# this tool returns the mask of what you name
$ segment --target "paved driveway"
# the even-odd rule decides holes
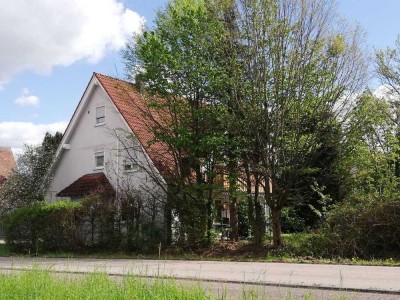
[[[28,269],[34,266],[48,268],[54,271],[79,273],[92,272],[107,272],[112,275],[119,275],[132,274],[149,277],[160,276],[171,276],[179,279],[224,282],[229,283],[241,283],[261,285],[271,285],[285,287],[319,288],[355,291],[369,291],[384,292],[400,295],[400,267],[351,266],[345,265],[303,264],[275,263],[243,262],[188,261],[178,260],[146,260],[124,259],[64,259],[42,258],[22,258],[0,257],[0,269]]]

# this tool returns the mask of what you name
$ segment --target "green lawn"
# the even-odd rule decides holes
[[[207,295],[200,285],[182,286],[169,279],[157,279],[150,283],[131,276],[124,277],[120,282],[109,278],[108,274],[92,274],[85,276],[57,276],[48,271],[38,270],[23,272],[13,272],[10,274],[0,274],[0,299],[76,299],[136,299],[140,300],[153,299],[177,300],[184,299],[191,300],[216,299]]]

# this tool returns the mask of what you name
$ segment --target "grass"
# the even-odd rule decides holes
[[[133,276],[127,276],[123,278],[121,282],[112,279],[106,274],[90,274],[82,278],[78,278],[71,276],[56,276],[49,271],[41,270],[34,270],[23,272],[13,272],[10,274],[0,274],[0,299],[90,299],[161,299],[192,300],[215,299],[204,292],[199,283],[198,285],[183,286],[176,284],[172,279],[156,279],[152,282],[146,282]]]
[[[218,296],[214,291],[213,295],[204,289],[200,282],[186,283],[179,284],[170,278],[148,279],[142,279],[134,276],[112,277],[104,273],[78,274],[66,274],[54,273],[49,269],[35,269],[27,271],[12,270],[8,274],[0,273],[0,300],[7,299],[31,299],[35,300],[48,299],[66,299],[70,300],[77,299],[84,299],[91,300],[100,299],[167,300],[228,300],[232,295],[235,299],[248,300],[265,300],[270,299],[268,291],[243,285],[241,291],[234,288],[228,293],[225,284],[221,283],[221,287],[218,291]],[[281,289],[272,299],[294,300],[298,299],[307,300],[319,299],[320,295],[314,297],[313,290],[297,293],[289,289]],[[328,298],[340,300],[348,299],[346,294],[338,293]]]

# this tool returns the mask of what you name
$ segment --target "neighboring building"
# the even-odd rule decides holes
[[[11,148],[5,147],[0,147],[0,187],[7,179],[10,175],[12,171],[12,170],[16,168],[16,164]],[[2,227],[0,224],[0,238],[2,238],[4,234],[4,232]]]
[[[12,171],[12,170],[16,168],[16,164],[11,148],[5,147],[0,147],[0,184],[2,184],[10,175]]]
[[[169,154],[165,145],[158,143],[149,143],[154,138],[149,128],[151,120],[147,119],[143,111],[145,102],[132,83],[94,73],[74,113],[56,153],[56,157],[51,171],[52,177],[47,196],[50,201],[56,201],[61,198],[78,199],[100,188],[113,192],[117,195],[131,191],[135,193],[140,192],[143,196],[160,202],[165,195],[160,185],[163,180],[163,176],[168,169]]]

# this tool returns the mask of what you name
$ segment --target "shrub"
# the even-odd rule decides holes
[[[92,248],[108,249],[114,247],[118,247],[120,240],[119,227],[117,223],[117,213],[116,208],[113,202],[113,197],[103,193],[95,193],[85,197],[82,201],[82,212],[83,210],[82,219],[83,225],[82,230],[84,233],[86,245]]]
[[[330,236],[319,232],[317,233],[293,233],[288,235],[284,235],[284,240],[285,246],[283,250],[285,254],[295,257],[305,256],[314,257],[324,258],[331,257],[333,254],[331,250],[334,243]]]
[[[380,258],[398,256],[398,252],[400,245],[400,201],[379,201],[359,203],[355,205],[344,205],[333,210],[328,216],[328,221],[327,226],[324,230],[325,234],[330,236],[331,239],[336,241],[335,246],[332,250],[336,255],[344,257],[358,257],[367,259],[374,258]]]
[[[155,208],[146,208],[142,198],[139,194],[129,199],[121,199],[122,210],[118,211],[114,201],[114,197],[103,193],[96,193],[86,197],[80,202],[62,201],[48,204],[40,203],[15,210],[4,219],[6,239],[11,251],[16,252],[34,253],[55,251],[110,250],[118,250],[139,251],[156,249],[164,239],[162,227]]]
[[[41,203],[15,210],[4,219],[6,239],[12,251],[34,253],[41,251],[74,250],[81,245],[79,234],[79,217],[81,213],[81,204],[77,202],[61,201],[55,203],[45,204]]]

